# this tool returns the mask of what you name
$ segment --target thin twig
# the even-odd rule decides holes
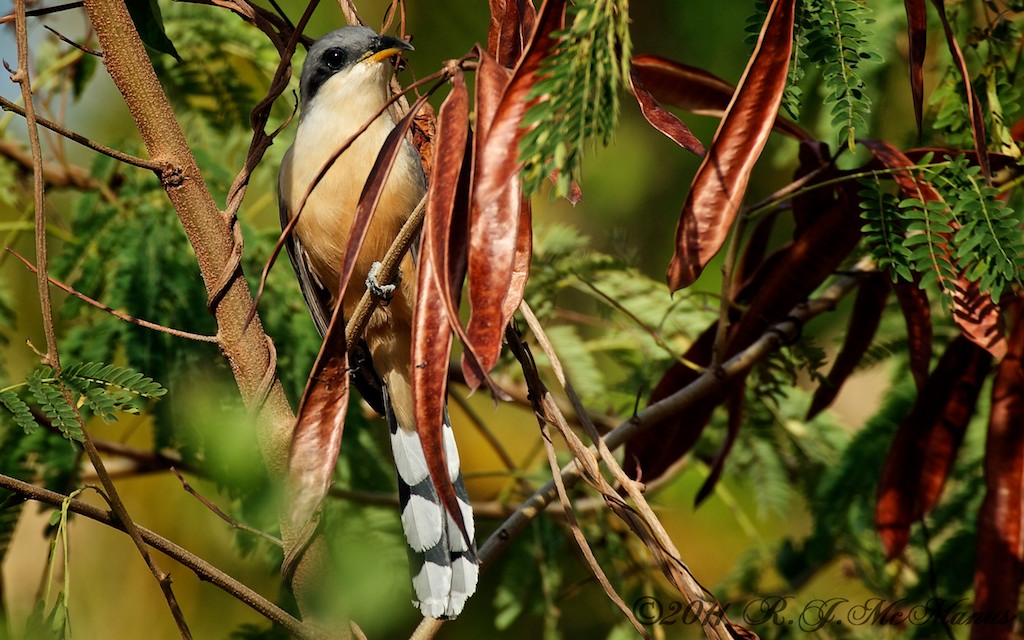
[[[61,368],[54,325],[49,287],[45,200],[42,170],[42,157],[28,65],[28,45],[25,0],[15,0],[16,30],[18,57],[18,70],[12,73],[12,80],[20,85],[25,108],[25,114],[34,166],[34,199],[36,226],[36,276],[43,328],[47,349],[42,361],[59,376]],[[129,534],[160,586],[173,617],[184,640],[191,640],[192,636],[172,590],[170,576],[156,565],[123,503],[110,477],[105,471],[101,457],[95,447],[87,430],[82,428],[82,445],[98,475],[106,493],[106,497],[118,520]],[[80,424],[85,424],[67,387],[59,385],[64,400],[73,409]]]
[[[25,17],[36,17],[55,13],[77,8],[81,8],[84,2],[78,1],[60,5],[25,11]],[[0,25],[14,21],[17,15],[13,13],[0,18]]]
[[[284,22],[286,25],[294,31],[296,26],[291,22],[286,12],[284,11],[276,0],[269,0],[271,5],[278,15]]]
[[[601,485],[596,487],[609,500],[609,507],[628,524],[648,547],[664,573],[690,603],[702,603],[706,601],[703,587],[698,583],[682,560],[681,555],[641,491],[640,484],[627,476],[602,439],[593,424],[586,419],[584,410],[583,422],[585,430],[597,448],[600,458],[618,483],[634,501],[636,509],[631,509],[619,500],[616,492],[600,478]],[[519,309],[549,360],[559,382],[576,411],[580,412],[584,406],[566,376],[553,347],[543,328],[527,303],[523,300]],[[601,477],[592,450],[585,448],[572,431],[564,430],[563,434],[577,457],[589,461],[592,469],[589,475]],[[708,638],[726,640],[732,636],[722,619],[708,619],[700,621]]]
[[[338,2],[348,25],[353,26],[365,26],[366,24],[360,15],[352,0],[338,0]]]
[[[296,619],[269,600],[206,561],[178,545],[139,525],[138,530],[146,544],[178,562],[193,572],[200,579],[216,586],[283,628],[289,633],[299,638],[322,638],[323,634]],[[59,507],[67,501],[69,510],[90,519],[125,532],[123,524],[109,512],[78,500],[5,475],[0,474],[0,487],[34,501]]]
[[[574,436],[554,403],[551,395],[540,380],[536,365],[524,343],[516,335],[514,341],[510,340],[513,349],[522,364],[531,388],[531,395],[535,400],[535,410],[559,502],[562,506],[569,528],[593,574],[610,600],[619,608],[642,637],[649,639],[649,635],[614,588],[594,554],[576,519],[570,499],[560,473],[554,448],[547,423],[555,424],[576,456],[577,461],[587,473],[587,481],[598,489],[606,499],[617,499],[612,488],[604,482],[593,456],[579,455],[579,447],[575,446]],[[556,361],[552,361],[555,366],[560,366]]]
[[[614,588],[590,547],[575,516],[573,506],[568,496],[566,488],[561,480],[558,464],[554,449],[546,423],[542,421],[541,428],[548,460],[553,473],[557,493],[571,531],[593,574],[609,598],[617,605],[637,631],[646,639],[651,638]]]
[[[160,175],[166,168],[164,164],[140,158],[103,145],[47,119],[36,116],[35,121],[40,125],[64,137],[90,149],[124,163],[152,171]],[[13,112],[24,117],[28,110],[0,96],[0,107],[5,111]]]
[[[44,334],[47,346],[43,364],[50,366],[59,374],[56,339],[52,318],[52,305],[45,274],[47,266],[47,239],[42,154],[28,66],[28,44],[25,0],[14,0],[18,67],[11,71],[11,80],[20,86],[22,98],[26,106],[24,110],[27,126],[33,166],[33,187],[35,218],[35,244],[36,256],[41,272],[37,274],[37,287],[44,326]]]
[[[378,276],[381,282],[389,282],[393,279],[399,264],[417,238],[425,216],[426,193],[411,214],[381,261],[381,266],[378,271]],[[379,297],[372,293],[368,288],[364,293],[354,311],[353,316],[346,326],[346,351],[350,352],[361,337],[372,315],[380,301]]]
[[[506,394],[509,401],[528,409],[533,409],[529,396],[529,392],[525,385],[520,382],[509,379],[498,377],[495,382]],[[620,424],[620,419],[615,416],[588,411],[589,418],[604,431],[609,431]],[[448,370],[449,380],[465,385],[465,377],[461,367],[457,362],[452,362]],[[556,398],[561,410],[574,425],[582,426],[577,416],[575,416],[568,404]]]
[[[302,33],[320,0],[311,0],[308,4],[287,42],[280,51],[280,60],[266,95],[253,109],[250,115],[253,134],[243,165],[228,191],[226,202],[225,215],[235,223],[237,213],[242,203],[252,172],[259,163],[274,140],[290,122],[295,113],[268,135],[265,130],[274,103],[287,87],[291,76],[291,60],[302,37]]]
[[[53,34],[60,40],[86,54],[101,58],[103,55],[101,51],[89,48],[82,45],[71,40],[48,25],[44,25],[44,28],[51,32]]]
[[[175,467],[170,467],[171,472],[177,477],[185,491],[194,497],[202,504],[213,513],[234,528],[253,534],[276,546],[280,547],[284,546],[282,540],[265,532],[245,524],[231,517],[210,501],[196,491],[187,481]]]
[[[727,360],[717,372],[706,372],[690,384],[662,400],[648,406],[604,436],[602,440],[609,450],[613,450],[647,429],[685,411],[693,405],[721,389],[726,383],[748,371],[752,366],[795,336],[802,325],[810,319],[834,308],[837,303],[859,284],[859,277],[844,276],[834,280],[819,297],[796,306],[786,319],[772,326],[757,340],[744,350]],[[555,484],[553,479],[539,489],[487,539],[478,552],[482,568],[486,569],[539,514],[557,498]],[[443,620],[423,619],[411,637],[420,640],[432,639],[440,629]],[[578,463],[574,461],[561,468],[560,477],[568,488],[580,480]]]
[[[139,326],[178,337],[201,342],[217,343],[219,338],[213,335],[198,334],[176,329],[134,317],[112,308],[76,290],[72,287],[51,277],[47,277],[50,283],[69,294],[85,302],[126,322]],[[33,273],[38,273],[38,268],[11,247],[5,247],[6,251],[13,255],[25,265],[27,269]]]

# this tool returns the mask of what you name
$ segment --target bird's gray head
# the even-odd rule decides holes
[[[412,46],[403,40],[389,36],[381,35],[366,27],[356,26],[342,28],[326,34],[317,40],[310,49],[303,67],[300,83],[300,97],[304,106],[308,105],[326,81],[337,74],[345,73],[359,64],[370,63],[379,63],[398,54],[404,50],[413,50]]]

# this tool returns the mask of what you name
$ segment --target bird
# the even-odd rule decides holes
[[[311,184],[338,149],[358,133],[351,145],[338,156],[308,197],[285,247],[318,332],[323,336],[336,305],[342,305],[343,316],[350,318],[364,290],[354,284],[338,292],[343,257],[360,195],[383,144],[397,123],[391,109],[381,110],[391,97],[392,59],[413,47],[405,40],[377,33],[367,27],[349,26],[324,34],[310,47],[300,75],[300,113],[294,141],[283,158],[279,174],[280,221],[284,228],[296,213]],[[411,388],[411,332],[416,283],[414,256],[406,255],[400,264],[400,272],[408,275],[393,286],[375,283],[376,262],[381,259],[427,190],[427,180],[417,149],[404,139],[355,262],[355,273],[368,273],[367,284],[390,297],[387,304],[377,305],[359,345],[349,354],[353,381],[368,403],[387,418],[397,474],[402,527],[409,546],[414,604],[425,617],[448,619],[457,617],[476,588],[479,573],[471,508],[460,469],[459,457],[447,409],[443,417],[443,444],[449,475],[458,498],[466,536],[446,511],[434,488],[416,429]]]

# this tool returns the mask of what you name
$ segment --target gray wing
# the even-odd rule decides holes
[[[285,240],[285,247],[305,301],[321,339],[326,334],[332,314],[331,303],[331,295],[311,271],[308,258],[297,236],[293,232]],[[360,341],[352,350],[349,356],[352,382],[369,405],[381,415],[385,414],[382,386],[381,380],[373,367],[366,341]],[[292,217],[281,197],[281,190],[279,184],[279,219],[283,231]]]
[[[291,232],[285,241],[285,247],[292,266],[298,280],[299,286],[318,332],[322,338],[325,334],[329,325],[332,311],[330,305],[330,294],[313,274],[310,268],[307,256],[300,242],[295,234]],[[283,201],[279,201],[279,211],[282,230],[286,227],[290,219],[290,215]]]

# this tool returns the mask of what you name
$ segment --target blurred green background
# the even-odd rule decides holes
[[[539,235],[556,223],[578,228],[594,251],[605,253],[660,282],[673,250],[673,233],[697,160],[645,124],[630,96],[624,94],[621,120],[612,145],[587,153],[581,181],[583,200],[575,206],[540,195],[534,198]],[[730,574],[743,554],[771,549],[785,536],[806,536],[812,524],[800,497],[774,502],[759,493],[758,484],[729,473],[717,494],[696,511],[691,502],[707,471],[695,463],[655,495],[655,506],[695,577],[711,590]],[[70,612],[75,639],[178,638],[156,584],[126,536],[76,517],[70,525]],[[418,620],[408,601],[406,562],[393,508],[343,508],[329,525],[344,553],[339,570],[352,581],[351,614],[371,638],[406,637]],[[754,9],[751,1],[725,0],[718,2],[636,2],[631,8],[634,53],[651,53],[701,67],[735,83],[751,50],[743,24]],[[177,542],[270,597],[276,597],[279,583],[271,551],[240,554],[235,533],[183,490],[169,471],[120,478],[117,483],[135,520]],[[408,67],[417,76],[432,72],[446,59],[461,57],[475,42],[487,42],[488,11],[483,1],[410,2],[408,28],[416,48]],[[47,570],[49,509],[25,506],[3,565],[3,601],[10,629],[17,633],[36,604]],[[219,434],[205,443],[224,456],[251,447],[251,424],[215,394],[232,395],[232,387],[218,387],[202,400],[203,377],[223,374],[224,365],[212,347],[193,373],[170,381],[168,403],[183,397],[191,406],[175,405],[181,420]],[[139,149],[139,141],[119,96],[102,69],[91,77],[80,98],[51,99],[42,108],[84,135],[119,148]],[[493,622],[504,610],[495,583],[524,562],[532,569],[530,550],[548,539],[539,524],[523,535],[539,542],[503,559],[486,576],[462,619],[443,628],[438,638],[518,638],[543,634],[546,624],[540,616],[524,616],[502,631]],[[225,12],[215,7],[162,3],[169,33],[185,63],[207,64],[264,90],[273,68],[273,49],[236,50],[238,60],[203,58],[202,32],[187,30],[195,22],[220,20]],[[245,624],[263,625],[260,616],[164,557],[157,561],[174,576],[176,593],[196,638],[225,638]],[[18,380],[37,363],[24,341],[43,344],[33,278],[15,260],[3,255],[0,266],[3,287],[15,302],[17,319],[2,354],[4,380]],[[576,585],[559,600],[559,628],[565,638],[604,638],[622,620],[580,563],[568,563],[562,585]],[[182,124],[219,201],[245,153],[248,137],[243,129],[215,136],[208,125],[178,102]],[[510,485],[497,456],[460,409],[452,408],[469,491],[476,501],[494,500]],[[469,400],[515,459],[535,471],[544,467],[535,418],[522,408],[495,405],[479,393]],[[250,234],[277,227],[275,174],[295,128],[293,123],[270,150],[251,183],[240,215]],[[280,262],[275,271],[279,289],[289,302],[265,298],[262,308],[281,306],[305,332],[303,348],[284,362],[293,400],[312,358],[312,325],[306,320],[288,267]],[[89,26],[79,10],[30,22],[38,82],[56,82],[41,72],[70,50],[42,28],[44,22],[74,39],[85,38]],[[842,425],[857,427],[877,408],[877,385],[887,377],[877,369],[853,376],[832,413]],[[796,143],[772,139],[752,179],[748,199],[759,199],[790,180]],[[4,188],[23,190],[0,207],[0,239],[31,257],[32,234],[24,229],[31,203],[26,184],[8,177]],[[898,64],[889,67],[894,77],[877,77],[876,119],[881,136],[891,120],[906,123],[910,96]],[[803,586],[798,598],[863,598],[868,592],[839,561]],[[114,425],[89,424],[94,437],[147,449],[160,442],[147,418],[128,417]],[[75,195],[51,189],[47,195],[55,231],[50,242],[54,253],[79,251],[65,219],[75,204]],[[71,164],[90,168],[95,160],[93,153],[46,135],[46,150]],[[347,429],[344,446],[371,446],[380,440],[380,423],[363,421]],[[337,6],[324,2],[306,32],[314,37],[344,24]],[[189,476],[199,491],[217,503],[235,503],[237,496],[219,490],[217,482]],[[699,139],[708,145],[716,125],[714,119],[682,115]],[[387,2],[364,0],[357,5],[371,27],[380,24]],[[24,140],[24,121],[4,113],[1,132],[7,141]],[[696,625],[656,626],[657,637],[701,637]],[[878,21],[901,20],[902,2],[875,3]],[[836,328],[827,317],[810,328],[830,350]],[[4,59],[14,60],[12,31],[4,26],[0,46]],[[712,265],[696,290],[714,291],[719,275]],[[195,99],[192,109],[223,110],[210,86],[211,100]],[[254,265],[264,261],[268,244],[248,243]],[[189,309],[198,327],[210,328],[202,305]],[[279,120],[289,111],[294,97],[285,93],[274,116]],[[284,10],[296,20],[303,5],[284,1]],[[554,552],[574,558],[579,554],[569,541]],[[896,39],[888,54],[899,58],[906,43]],[[173,72],[176,62],[157,54],[161,68]],[[81,304],[56,291],[57,306]],[[3,83],[2,94],[14,99],[16,86]],[[497,520],[480,523],[481,534],[491,531]],[[162,213],[173,223],[173,211],[165,201]],[[288,352],[289,344],[278,337],[278,352]],[[808,120],[821,119],[808,103]],[[9,13],[10,3],[0,1],[0,13]],[[582,301],[584,311],[593,312],[594,302]],[[100,505],[93,492],[82,497]],[[767,575],[766,590],[778,581]],[[664,290],[664,306],[673,302]]]

